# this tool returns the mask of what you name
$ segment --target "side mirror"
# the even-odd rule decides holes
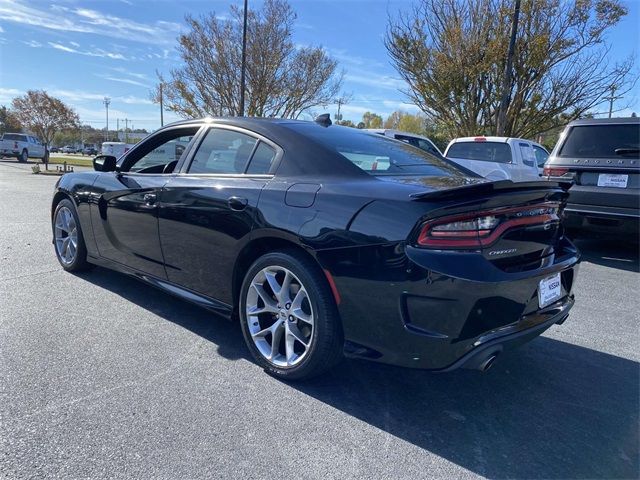
[[[102,172],[111,172],[116,170],[116,162],[117,160],[115,156],[107,155],[97,155],[93,160],[93,164],[94,170]]]

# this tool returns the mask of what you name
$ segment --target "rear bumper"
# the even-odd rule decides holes
[[[324,265],[332,274],[342,299],[339,309],[347,342],[345,350],[346,355],[407,367],[443,371],[463,367],[474,368],[493,353],[502,351],[534,338],[551,326],[564,320],[574,303],[573,286],[578,268],[579,252],[567,241],[566,251],[558,253],[554,262],[542,269],[514,274],[492,273],[479,254],[470,253],[451,254],[443,264],[449,274],[440,273],[427,263],[430,252],[406,247],[401,255],[398,247],[376,247],[370,252],[360,252],[357,259],[352,250],[345,259],[346,268],[341,273],[340,264]],[[562,298],[541,310],[538,303],[539,281],[557,273],[561,275]],[[470,272],[482,267],[486,280],[464,278],[451,273],[455,262],[467,265]],[[360,271],[353,276],[354,266]]]

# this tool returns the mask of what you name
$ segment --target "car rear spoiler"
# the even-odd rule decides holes
[[[560,188],[566,192],[573,184],[573,182],[566,182],[548,181],[544,180],[527,182],[514,182],[510,180],[499,180],[501,181],[488,182],[469,185],[449,189],[416,193],[410,195],[411,200],[437,200],[460,196],[473,195],[479,195],[495,193],[505,193],[511,191],[554,189]]]

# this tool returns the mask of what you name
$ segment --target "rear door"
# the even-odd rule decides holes
[[[235,260],[239,251],[248,241],[257,213],[256,209],[261,191],[270,179],[282,152],[280,148],[269,140],[246,130],[228,126],[213,126],[203,133],[201,141],[189,162],[163,187],[159,215],[159,231],[169,281],[229,304],[232,304],[232,279]]]
[[[171,177],[171,166],[176,165],[185,149],[177,149],[176,145],[186,142],[188,146],[199,130],[199,126],[184,126],[164,130],[144,141],[119,161],[120,171],[100,174],[95,182],[96,200],[92,208],[92,223],[99,253],[102,257],[128,266],[143,273],[152,275],[159,278],[166,278],[164,262],[158,234],[158,205],[162,188]]]

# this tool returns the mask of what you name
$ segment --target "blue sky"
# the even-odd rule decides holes
[[[131,0],[87,1],[65,0],[0,0],[0,104],[9,104],[12,98],[29,89],[45,89],[74,107],[83,122],[102,129],[105,124],[104,96],[110,96],[110,128],[115,129],[116,118],[132,120],[135,128],[159,128],[159,107],[149,101],[149,92],[155,81],[155,71],[166,72],[180,62],[175,50],[177,36],[184,27],[184,14],[197,15],[213,11],[219,14],[226,14],[231,3],[242,4],[241,0],[172,1],[162,0],[135,1]],[[399,90],[405,86],[389,62],[383,42],[388,16],[411,8],[410,0],[289,0],[298,15],[293,41],[300,44],[323,45],[346,72],[344,90],[353,94],[352,102],[342,109],[345,118],[358,122],[365,111],[372,110],[385,116],[397,109],[416,112]],[[612,46],[612,58],[622,58],[637,50],[640,43],[640,0],[627,0],[630,14],[608,34]],[[640,81],[633,92],[619,103],[632,101],[631,111],[640,111]],[[173,114],[166,113],[165,122],[177,119]],[[327,110],[335,114],[336,107],[331,105]],[[259,0],[249,0],[251,6],[259,4]]]

